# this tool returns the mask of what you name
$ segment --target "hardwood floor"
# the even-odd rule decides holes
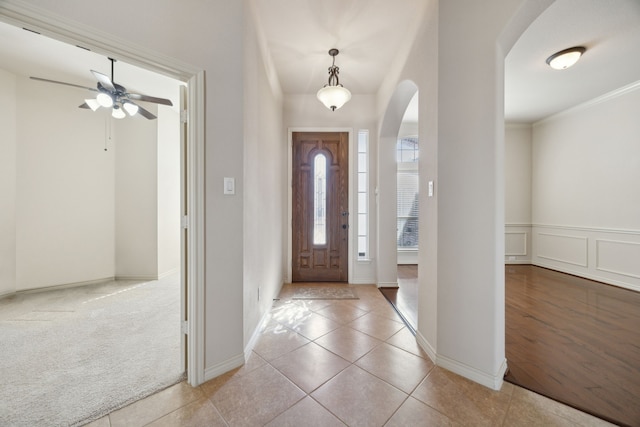
[[[509,369],[505,380],[620,425],[640,426],[640,293],[550,270],[529,265],[507,265],[505,271],[506,353]],[[417,266],[399,266],[399,289],[380,288],[385,296],[409,323],[417,324]]]
[[[414,334],[417,327],[417,313],[418,291],[418,274],[417,265],[398,265],[398,288],[379,288],[385,297],[394,307]]]
[[[506,352],[509,368],[506,380],[617,424],[640,427],[640,293],[530,265],[508,265],[506,269]]]

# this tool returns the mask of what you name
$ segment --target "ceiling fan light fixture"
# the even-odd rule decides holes
[[[574,65],[579,60],[582,55],[586,50],[587,48],[578,46],[562,50],[552,55],[547,58],[546,63],[552,68],[558,70],[563,70],[568,68]]]
[[[96,99],[85,99],[85,102],[89,108],[93,111],[96,111],[99,107],[100,109],[100,105]]]
[[[351,92],[340,84],[338,76],[340,68],[335,65],[335,57],[340,53],[338,49],[333,48],[328,52],[331,57],[332,55],[333,61],[332,65],[328,70],[329,74],[328,83],[317,92],[317,99],[325,105],[325,106],[333,111],[340,108],[351,99]]]
[[[121,119],[126,117],[126,115],[124,111],[116,105],[113,109],[112,112],[112,117],[117,119]]]
[[[130,116],[134,116],[137,113],[139,109],[138,105],[135,104],[130,102],[126,102],[122,104],[124,109]]]
[[[100,92],[96,97],[96,100],[100,106],[107,108],[112,107],[114,104],[113,98],[108,94],[104,92]]]

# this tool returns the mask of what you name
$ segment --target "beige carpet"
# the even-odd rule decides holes
[[[68,289],[17,295],[0,300],[0,426],[64,426],[81,425],[177,382],[184,378],[180,366],[180,291],[179,274],[159,281],[147,282],[113,282]]]

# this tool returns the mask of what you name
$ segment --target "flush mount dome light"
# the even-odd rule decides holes
[[[342,86],[339,82],[338,73],[339,75],[339,67],[335,66],[335,58],[338,54],[339,50],[334,48],[328,51],[329,55],[333,57],[333,62],[331,67],[329,67],[329,73],[328,84],[327,84],[317,92],[317,99],[321,102],[328,108],[334,111],[342,106],[351,99],[351,95],[350,91]]]
[[[587,49],[583,47],[573,47],[558,52],[554,54],[547,58],[546,63],[552,68],[557,70],[561,70],[566,69],[572,66],[579,60],[581,56]]]

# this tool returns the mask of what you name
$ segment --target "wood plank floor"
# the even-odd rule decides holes
[[[509,368],[505,380],[620,425],[640,426],[640,293],[550,270],[529,265],[509,265],[505,267],[506,289],[505,305],[506,325],[506,352]],[[383,293],[402,315],[417,322],[417,267],[399,266],[399,289],[385,289]]]
[[[506,380],[617,424],[640,427],[640,293],[530,265],[508,265],[506,269],[506,352],[509,369]]]
[[[380,288],[380,290],[388,301],[393,305],[409,328],[415,333],[417,326],[418,277],[417,265],[398,265],[398,288]]]

